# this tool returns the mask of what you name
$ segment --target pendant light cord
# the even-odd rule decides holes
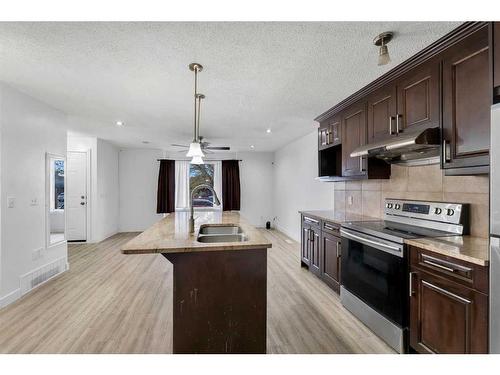
[[[194,69],[195,78],[194,85],[194,137],[193,142],[198,142],[198,138],[199,138],[198,134],[197,119],[197,101],[196,103],[197,97],[197,77],[198,69],[196,66]]]

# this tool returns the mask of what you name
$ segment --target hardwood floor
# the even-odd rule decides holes
[[[74,244],[69,246],[69,271],[39,287],[16,302],[0,311],[0,353],[171,353],[171,331],[172,265],[160,255],[122,255],[118,250],[137,233],[121,233],[98,244]],[[391,349],[341,306],[338,296],[313,275],[300,267],[298,244],[279,232],[262,230],[263,234],[273,242],[273,248],[268,250],[268,318],[267,353],[394,353]]]

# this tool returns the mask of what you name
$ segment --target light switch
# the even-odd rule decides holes
[[[353,203],[353,197],[354,196],[350,195],[348,197],[348,205],[352,205]]]
[[[7,200],[8,208],[14,208],[15,206],[15,198],[13,197],[8,197]]]

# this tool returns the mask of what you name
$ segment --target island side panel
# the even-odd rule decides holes
[[[173,353],[266,353],[267,268],[267,249],[250,249],[248,250],[163,254],[174,265],[173,286]]]

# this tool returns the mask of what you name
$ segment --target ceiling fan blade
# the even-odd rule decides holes
[[[186,145],[176,144],[171,144],[171,146],[178,147],[182,147],[187,148],[190,146]]]
[[[230,147],[228,146],[218,146],[220,147],[213,146],[209,146],[204,149],[213,150],[230,150]]]

